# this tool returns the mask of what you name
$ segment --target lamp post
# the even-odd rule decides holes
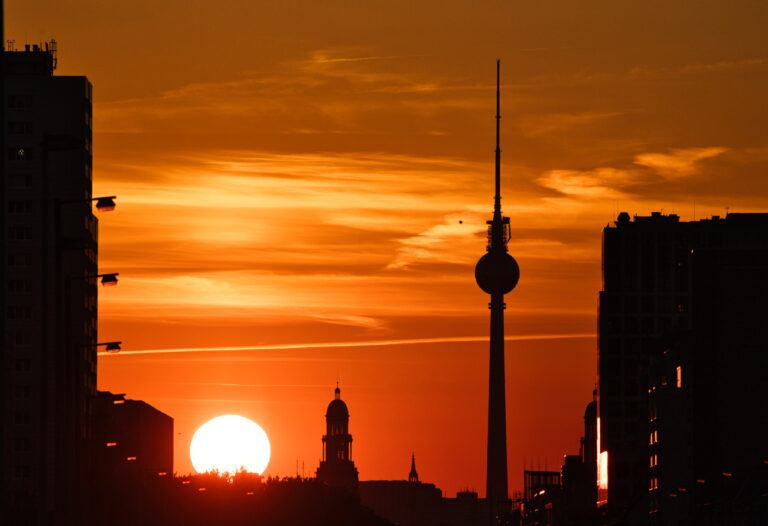
[[[73,451],[69,482],[80,486],[79,494],[91,490],[85,479],[90,479],[90,463],[89,458],[92,397],[96,388],[95,371],[90,367],[95,367],[96,345],[92,334],[82,333],[96,330],[89,324],[97,322],[95,312],[88,310],[97,308],[94,290],[90,288],[94,280],[101,279],[102,286],[113,286],[117,284],[117,273],[94,274],[67,276],[68,272],[78,269],[87,269],[96,262],[97,234],[89,215],[85,213],[86,229],[73,238],[66,236],[64,207],[95,202],[97,211],[111,211],[115,208],[114,196],[74,199],[58,199],[54,200],[55,224],[55,278],[59,294],[58,333],[63,340],[58,344],[63,353],[60,358],[63,362],[67,377],[63,403],[65,407],[62,417],[70,419],[61,422],[61,430],[67,438],[63,442],[71,443]],[[86,288],[80,296],[83,302],[73,302],[72,286],[75,281],[83,282]],[[79,250],[82,255],[75,255],[75,260],[66,264],[65,253]],[[116,352],[120,350],[119,342],[116,347],[109,341],[108,352]],[[73,333],[73,326],[79,319],[81,328],[78,334]],[[77,345],[78,341],[86,344],[84,349]],[[86,367],[86,362],[93,364]]]
[[[58,497],[62,502],[62,509],[72,509],[75,515],[67,517],[75,522],[83,503],[73,504],[69,502],[74,498],[81,501],[89,472],[85,456],[90,427],[90,397],[95,394],[95,372],[83,370],[83,361],[90,360],[95,368],[95,355],[85,355],[94,351],[95,313],[86,314],[86,309],[96,309],[95,304],[89,302],[92,295],[83,295],[83,301],[72,306],[71,287],[72,280],[65,275],[79,268],[92,272],[96,264],[97,234],[92,213],[81,210],[67,218],[62,213],[65,205],[93,203],[100,213],[114,210],[116,196],[90,197],[91,185],[89,180],[83,180],[82,185],[63,186],[59,178],[51,176],[51,169],[64,170],[73,169],[66,158],[79,159],[78,166],[91,167],[90,153],[85,138],[59,134],[45,134],[41,143],[42,186],[41,201],[43,232],[42,251],[44,266],[42,291],[53,290],[53,297],[44,302],[42,337],[47,361],[54,366],[44,368],[42,384],[54,386],[52,392],[44,397],[43,412],[49,411],[46,406],[53,405],[53,430],[47,430],[48,422],[44,422],[42,432],[50,438],[57,470],[56,483],[61,489]],[[79,348],[72,340],[72,311],[76,312],[83,323],[81,328],[86,337],[79,336],[79,342],[88,343],[91,350]],[[117,283],[116,274],[102,276],[102,285],[109,286]],[[49,161],[56,151],[66,156],[54,165]],[[81,251],[71,263],[64,255],[70,251]],[[48,378],[52,373],[58,375],[61,369],[63,378]],[[86,372],[91,376],[87,381],[82,377]],[[66,238],[65,233],[75,237]]]

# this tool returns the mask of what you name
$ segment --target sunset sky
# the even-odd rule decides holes
[[[120,286],[99,293],[100,341],[123,340],[123,354],[100,357],[98,388],[145,400],[176,419],[175,471],[190,473],[189,444],[195,429],[212,417],[234,412],[262,425],[273,444],[268,476],[314,472],[320,456],[325,412],[337,380],[350,410],[354,458],[362,479],[406,479],[413,451],[422,481],[433,482],[451,495],[465,487],[484,493],[489,299],[474,283],[473,266],[485,249],[485,222],[492,210],[495,59],[502,59],[502,207],[512,224],[510,250],[521,266],[520,284],[507,298],[507,392],[510,489],[521,489],[523,464],[559,469],[563,454],[575,454],[595,379],[601,231],[621,211],[644,215],[658,209],[689,219],[768,209],[768,4],[758,0],[680,2],[585,0],[498,1],[304,0],[136,0],[7,0],[6,37],[20,46],[56,38],[59,50],[58,75],[86,75],[94,85],[94,195],[118,195],[116,211],[100,215],[100,270],[120,273]]]

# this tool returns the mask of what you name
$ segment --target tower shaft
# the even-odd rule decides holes
[[[487,456],[487,476],[486,497],[491,510],[495,510],[499,502],[508,499],[507,447],[506,436],[505,370],[504,341],[504,294],[494,292],[491,296],[490,308],[491,312],[490,339],[489,381]]]

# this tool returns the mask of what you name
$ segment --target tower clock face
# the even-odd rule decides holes
[[[519,267],[516,261],[512,256],[505,252],[489,252],[482,256],[478,262],[475,269],[475,278],[480,288],[485,292],[489,294],[499,293],[506,294],[513,290],[519,281],[520,273]]]

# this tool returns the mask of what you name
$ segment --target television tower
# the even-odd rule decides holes
[[[519,279],[520,271],[516,261],[507,251],[507,244],[510,238],[509,225],[509,218],[502,215],[501,208],[500,181],[500,75],[500,61],[497,59],[497,92],[495,168],[495,190],[493,218],[488,222],[488,234],[487,253],[480,258],[475,269],[475,278],[480,288],[491,296],[489,307],[491,312],[490,335],[489,392],[487,454],[487,475],[486,496],[491,522],[495,521],[508,497],[505,391],[504,334],[504,295],[514,289]]]

